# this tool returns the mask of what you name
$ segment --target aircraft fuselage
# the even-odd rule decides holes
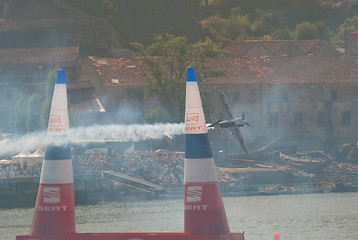
[[[235,126],[241,127],[244,126],[244,121],[240,118],[234,118],[236,119],[224,120],[219,122],[218,125],[223,128],[227,128]]]

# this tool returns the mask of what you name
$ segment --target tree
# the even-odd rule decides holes
[[[149,93],[147,97],[151,97],[157,99],[162,108],[155,111],[148,112],[151,120],[166,119],[166,116],[170,116],[170,120],[176,122],[181,122],[184,111],[185,93],[186,67],[191,66],[196,68],[197,76],[199,82],[206,77],[210,76],[223,74],[222,71],[211,68],[208,64],[207,59],[219,56],[223,54],[222,49],[216,44],[208,38],[204,41],[199,41],[193,44],[188,42],[187,38],[181,36],[177,37],[173,35],[167,34],[164,36],[160,35],[156,35],[152,44],[145,48],[142,44],[136,43],[131,44],[138,50],[137,54],[149,67],[149,71],[143,73],[149,83]],[[157,117],[152,115],[156,112],[162,116]]]
[[[328,41],[329,40],[328,31],[329,29],[323,21],[318,21],[314,23],[316,24],[315,25],[318,32],[318,37],[319,39]]]
[[[18,99],[18,100],[15,107],[15,115],[14,126],[16,133],[21,134],[25,133],[26,131],[26,103],[24,97],[22,97]]]
[[[275,30],[283,27],[286,26],[286,25],[281,17],[276,13],[271,10],[262,10],[256,9],[254,13],[250,18],[251,26],[250,28],[252,36],[256,38],[260,38],[265,35],[272,34]]]
[[[192,39],[198,39],[201,35],[197,20],[198,14],[202,0],[183,0],[179,1],[165,0],[150,1],[136,0],[104,0],[103,2],[107,7],[106,15],[102,16],[108,18],[110,22],[121,35],[125,39],[129,42],[132,41],[139,41],[143,43],[147,43],[151,41],[153,33],[160,34],[169,33],[177,35],[185,35]]]
[[[201,26],[207,35],[208,36],[212,39],[218,40],[222,40],[226,34],[227,23],[228,21],[217,16],[212,16],[208,18],[201,21]]]
[[[275,40],[287,40],[292,39],[292,33],[288,27],[289,26],[285,26],[287,27],[281,28],[277,30],[272,33],[272,39]]]
[[[358,15],[356,15],[345,19],[344,23],[338,28],[338,34],[341,39],[345,38],[344,37],[345,32],[354,30],[358,28]]]
[[[257,9],[250,15],[245,13],[239,8],[234,8],[227,19],[220,18],[217,16],[213,16],[205,19],[201,21],[202,27],[206,34],[212,38],[218,40],[229,39],[233,40],[260,39],[267,39],[267,36],[271,35],[276,29],[281,28],[285,29],[286,25],[282,19],[279,15],[271,11],[267,10],[261,10]],[[288,35],[281,35],[286,39]],[[279,36],[277,33],[275,37]]]
[[[228,20],[227,27],[225,30],[226,32],[225,36],[226,35],[229,39],[236,40],[238,39],[241,40],[251,39],[253,35],[252,32],[252,24],[248,15],[244,14],[231,14]]]
[[[307,22],[303,22],[299,24],[296,25],[295,34],[295,38],[296,40],[300,40],[315,39],[328,40],[328,28],[323,21],[318,21],[314,23]]]
[[[47,78],[46,87],[45,97],[44,97],[42,106],[40,124],[41,122],[41,128],[43,129],[47,128],[48,124],[50,111],[52,98],[57,75],[58,67],[57,67],[52,70],[49,73]]]
[[[42,97],[40,94],[36,93],[30,97],[27,104],[27,111],[26,128],[27,132],[31,132],[36,131],[41,129],[41,124],[39,120],[40,115],[41,117],[42,101]]]
[[[318,31],[315,25],[309,22],[303,22],[296,25],[295,34],[295,39],[298,40],[318,39]]]
[[[160,106],[156,106],[156,107],[149,109],[146,113],[144,117],[144,121],[148,123],[150,123],[167,122],[171,121],[171,117],[167,111],[162,107]]]

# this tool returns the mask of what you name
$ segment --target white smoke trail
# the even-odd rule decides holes
[[[137,142],[143,140],[169,138],[173,138],[174,136],[183,134],[184,125],[183,123],[177,124],[172,124],[168,123],[166,124],[156,124],[152,125],[146,124],[142,125],[138,124],[126,125],[97,125],[86,127],[71,128],[69,134],[66,138],[57,136],[47,135],[47,131],[45,131],[28,134],[14,138],[9,141],[4,141],[0,142],[0,155],[12,154],[24,151],[32,151],[39,147],[43,147],[47,145],[65,145],[72,142],[83,145],[85,145],[91,142],[99,142],[107,140],[126,141],[132,141]]]

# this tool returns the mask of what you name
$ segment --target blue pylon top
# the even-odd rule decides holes
[[[57,75],[56,84],[65,84],[66,82],[65,70],[63,69],[59,69]]]
[[[188,67],[187,70],[187,82],[196,82],[196,80],[195,71],[193,67]]]

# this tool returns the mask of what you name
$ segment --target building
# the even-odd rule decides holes
[[[358,107],[358,61],[357,57],[346,55],[325,56],[319,55],[288,57],[281,56],[244,58],[226,57],[218,59],[214,62],[215,66],[226,70],[226,76],[205,79],[202,83],[201,89],[207,88],[212,92],[217,114],[220,119],[222,110],[221,104],[216,91],[220,89],[226,93],[234,113],[238,117],[245,112],[246,120],[252,125],[248,128],[242,128],[243,133],[250,141],[267,140],[278,138],[284,139],[285,143],[299,141],[306,142],[311,147],[313,139],[317,146],[329,140],[350,141],[358,137],[356,130],[358,126]],[[148,103],[143,102],[143,95],[147,84],[140,74],[145,66],[136,59],[107,59],[91,57],[87,66],[92,69],[93,75],[86,79],[92,79],[95,91],[101,99],[107,98],[106,105],[113,107],[124,104],[132,104],[132,99],[137,106],[132,106],[135,112],[143,113]],[[125,116],[117,115],[116,120]]]
[[[228,41],[224,43],[224,48],[226,51],[228,57],[251,57],[274,56],[305,56],[314,54],[325,55],[336,55],[337,52],[332,45],[327,42],[319,40],[272,40],[268,41],[262,40],[247,40],[245,41]]]
[[[3,132],[11,132],[16,101],[20,95],[29,96],[36,92],[43,93],[48,72],[57,66],[66,69],[68,85],[68,91],[71,126],[88,125],[96,123],[130,123],[141,122],[145,111],[151,108],[153,103],[145,100],[145,95],[148,84],[141,73],[147,69],[146,65],[138,59],[131,57],[131,53],[116,39],[120,39],[106,21],[80,12],[60,0],[36,0],[30,3],[22,0],[13,0],[15,4],[5,3],[0,14],[0,107],[2,111],[0,123]],[[244,135],[252,141],[279,138],[286,142],[299,139],[311,146],[306,140],[313,139],[319,144],[332,139],[351,140],[356,138],[358,111],[356,104],[358,68],[354,51],[347,50],[351,55],[341,55],[330,44],[318,40],[296,41],[264,41],[252,40],[250,41],[230,41],[223,44],[228,56],[214,60],[214,66],[226,70],[226,76],[204,79],[201,86],[212,91],[217,115],[222,111],[218,96],[214,93],[219,89],[224,90],[237,116],[245,113],[247,122],[251,123],[251,128],[243,128]],[[347,38],[347,46],[352,43],[354,35],[353,31]]]
[[[215,66],[227,70],[227,76],[206,79],[205,86],[216,90],[220,89],[225,92],[237,117],[244,113],[247,121],[251,124],[250,128],[243,129],[244,133],[252,140],[282,138],[287,142],[300,139],[310,147],[313,143],[306,140],[315,140],[317,144],[334,139],[344,141],[354,140],[357,136],[356,130],[358,126],[357,120],[358,116],[357,106],[358,102],[358,58],[353,56],[345,55],[330,56],[313,55],[309,56],[287,57],[275,56],[271,57],[243,58],[226,57],[215,62]]]
[[[96,95],[98,99],[105,111],[101,120],[102,123],[141,123],[143,120],[143,116],[146,105],[144,99],[145,90],[148,84],[141,74],[147,67],[139,58],[128,58],[130,59],[119,58],[88,57],[84,62],[79,77],[75,83],[70,83],[68,86],[70,90],[74,88],[74,85],[82,83],[87,87],[88,85]],[[84,87],[79,87],[77,91],[83,91]]]
[[[345,32],[345,53],[351,55],[358,55],[358,30],[352,30],[354,31]]]
[[[112,54],[118,56],[122,55],[129,56],[130,52],[123,50],[123,45],[119,39],[121,39],[112,28],[109,23],[102,19],[88,15],[70,6],[66,1],[58,0],[37,0],[31,1],[16,0],[2,2],[0,10],[0,90],[0,107],[2,111],[0,118],[0,129],[4,132],[13,132],[14,112],[17,100],[22,97],[26,99],[36,92],[43,95],[45,89],[48,72],[57,67],[66,69],[67,80],[72,88],[69,93],[72,110],[80,109],[82,113],[93,115],[93,112],[103,112],[104,110],[92,90],[91,86],[85,86],[82,82],[73,84],[78,79],[79,71],[82,67],[82,58],[89,55]],[[83,100],[81,96],[86,96]]]
[[[15,108],[17,101],[21,98],[27,99],[36,92],[44,96],[45,94],[46,84],[48,73],[57,66],[68,69],[68,79],[75,79],[76,68],[76,64],[78,60],[78,46],[68,46],[66,47],[44,48],[39,48],[23,49],[19,48],[13,49],[0,49],[0,106],[2,113],[0,116],[0,125],[3,132],[13,132],[13,128]]]

